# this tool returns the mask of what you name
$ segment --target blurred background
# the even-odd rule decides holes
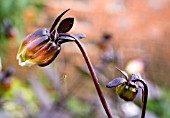
[[[149,98],[147,108],[146,118],[170,118],[170,92],[169,88],[170,84],[170,47],[170,21],[170,0],[144,0],[140,1],[134,0],[105,0],[101,1],[95,0],[23,0],[0,0],[0,117],[3,118],[103,118],[107,117],[102,107],[98,97],[84,60],[77,46],[73,43],[67,43],[62,46],[61,52],[54,62],[48,66],[42,68],[35,66],[27,68],[19,66],[16,56],[19,46],[24,38],[30,33],[43,28],[50,28],[57,16],[68,8],[72,9],[63,17],[74,17],[75,21],[74,26],[69,33],[82,33],[86,35],[86,38],[81,40],[87,51],[96,71],[101,87],[114,118],[140,118],[141,108],[142,104],[141,99],[141,90],[133,102],[126,102],[120,99],[115,93],[115,88],[111,89],[107,89],[105,85],[114,78],[123,76],[115,70],[116,66],[125,71],[130,75],[136,72],[140,72],[143,78],[148,83],[149,89]]]

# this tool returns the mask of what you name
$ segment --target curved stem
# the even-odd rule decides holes
[[[140,79],[137,79],[132,81],[137,82],[137,81],[141,82],[144,86],[144,92],[142,96],[143,96],[143,102],[142,111],[141,118],[145,118],[146,108],[148,96],[148,87],[146,83],[144,83],[146,82]]]
[[[95,72],[91,62],[88,56],[86,51],[85,50],[83,46],[79,40],[75,35],[64,33],[60,33],[60,38],[65,40],[68,38],[68,41],[74,41],[76,43],[80,50],[85,60],[91,75],[96,89],[101,102],[103,106],[108,117],[108,118],[112,118],[111,112],[110,112],[105,99],[103,94],[100,88],[98,80]],[[83,35],[80,36],[80,38],[85,38],[84,37],[85,36]],[[62,38],[61,37],[61,36],[65,36]],[[81,37],[82,36],[84,36],[83,37]]]
[[[98,80],[93,67],[89,58],[87,54],[87,53],[79,40],[75,37],[74,38],[76,39],[75,42],[79,48],[86,62],[91,75],[93,79],[94,84],[96,88],[98,94],[102,104],[108,117],[108,118],[112,118],[111,112],[110,112],[105,99],[99,85]]]

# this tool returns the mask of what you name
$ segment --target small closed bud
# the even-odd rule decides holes
[[[136,97],[138,90],[138,89],[137,85],[131,83],[130,82],[128,86],[127,82],[124,83],[116,87],[116,92],[120,97],[121,98],[125,100],[126,101],[130,101],[134,100],[135,96]]]

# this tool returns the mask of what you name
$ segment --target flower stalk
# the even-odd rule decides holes
[[[94,83],[96,89],[101,102],[106,113],[108,117],[108,118],[112,118],[112,115],[109,109],[103,94],[100,88],[98,80],[92,64],[88,55],[85,49],[79,39],[79,38],[83,38],[86,37],[82,34],[73,35],[64,33],[59,34],[61,35],[61,38],[63,35],[63,39],[65,37],[70,38],[75,40],[72,40],[76,43],[80,50],[84,58],[86,63],[89,70]]]
[[[96,74],[89,58],[87,54],[87,53],[79,40],[75,37],[75,42],[79,48],[85,60],[91,75],[95,86],[99,97],[103,106],[108,117],[108,118],[112,118],[111,112],[110,112],[105,99],[103,94],[100,88],[98,80]]]

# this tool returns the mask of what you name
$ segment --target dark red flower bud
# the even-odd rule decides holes
[[[50,35],[49,30],[45,29],[40,29],[42,30],[37,30],[35,33],[31,34],[24,39],[23,43],[22,43],[17,55],[17,59],[19,60],[19,65],[24,66],[31,66],[35,64],[39,65],[40,66],[45,66],[51,63],[59,53],[61,48],[60,45],[60,44],[54,42],[50,37]]]

